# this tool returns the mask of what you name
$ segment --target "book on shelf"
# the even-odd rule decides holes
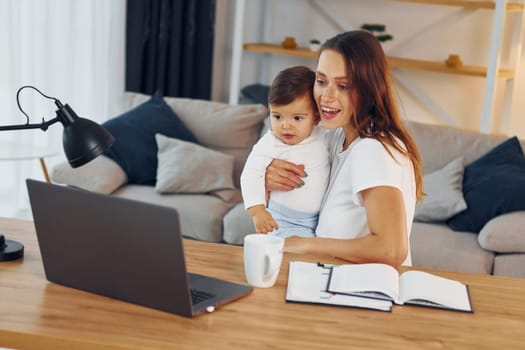
[[[309,303],[372,309],[384,311],[391,311],[392,302],[389,300],[382,300],[350,295],[330,293],[326,291],[331,271],[331,266],[318,263],[314,263],[297,261],[290,262],[286,298],[287,302]]]
[[[328,282],[327,291],[335,294],[358,296],[390,301],[399,305],[407,304],[431,307],[466,312],[473,312],[468,286],[457,281],[441,277],[425,272],[412,270],[399,274],[397,270],[389,265],[376,263],[367,264],[345,264],[332,267]]]

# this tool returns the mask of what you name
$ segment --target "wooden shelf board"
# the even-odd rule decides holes
[[[426,4],[441,5],[452,6],[456,6],[468,8],[483,9],[495,9],[495,2],[493,1],[462,0],[394,0],[400,2],[405,2]],[[508,2],[506,6],[507,11],[523,11],[524,7],[523,3],[513,2]]]
[[[467,65],[463,65],[459,67],[448,67],[445,63],[445,59],[441,62],[437,61],[431,61],[394,57],[387,57],[389,63],[392,68],[401,68],[412,69],[436,72],[450,74],[466,75],[471,76],[485,77],[487,73],[487,69],[484,67]],[[500,69],[498,73],[498,78],[513,78],[515,74],[513,70],[505,69]]]
[[[398,68],[422,70],[442,73],[463,75],[485,77],[488,70],[484,67],[464,65],[460,67],[451,68],[446,65],[444,59],[442,62],[436,61],[430,61],[396,57],[387,57],[389,63],[392,68]],[[281,46],[276,44],[258,43],[247,43],[243,45],[244,50],[263,53],[285,55],[300,57],[313,59],[317,59],[319,53],[310,50],[306,48],[286,49]],[[507,69],[499,69],[498,78],[514,78],[514,71]]]
[[[312,51],[307,48],[301,47],[294,49],[287,49],[281,46],[276,44],[258,43],[247,43],[243,45],[244,50],[272,54],[276,54],[293,56],[306,58],[317,59],[318,55],[318,52]]]

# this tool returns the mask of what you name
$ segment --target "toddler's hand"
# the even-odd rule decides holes
[[[276,222],[273,218],[271,214],[266,210],[258,212],[256,215],[253,216],[253,220],[256,232],[259,233],[268,233],[274,230],[274,229],[278,229],[278,226]]]
[[[267,210],[264,205],[256,205],[247,209],[248,212],[252,217],[253,222],[255,227],[256,233],[267,233],[272,231],[278,228],[277,224],[270,213]]]

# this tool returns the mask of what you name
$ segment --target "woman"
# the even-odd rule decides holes
[[[389,68],[382,47],[374,36],[364,31],[351,31],[339,34],[325,42],[320,50],[314,87],[314,95],[321,118],[321,125],[329,131],[327,136],[330,147],[331,171],[329,185],[322,206],[315,238],[290,237],[285,240],[285,252],[327,254],[355,263],[376,262],[388,264],[397,268],[400,264],[411,265],[409,238],[416,200],[423,198],[420,157],[414,142],[401,123],[393,98]],[[304,171],[302,166],[275,159],[267,169],[267,190],[289,190],[296,187],[301,182]]]

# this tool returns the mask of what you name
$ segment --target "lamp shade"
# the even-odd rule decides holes
[[[66,157],[72,168],[82,166],[95,158],[111,147],[114,141],[113,136],[102,126],[88,119],[78,117],[74,111],[66,104],[57,111],[58,117],[64,126],[63,137],[63,146]]]

